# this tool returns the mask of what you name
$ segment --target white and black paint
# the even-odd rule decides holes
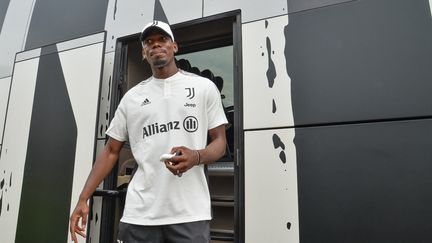
[[[430,105],[430,95],[432,75],[430,68],[432,48],[431,16],[428,10],[428,0],[411,1],[407,0],[387,0],[377,1],[359,0],[290,14],[290,24],[285,30],[285,52],[287,69],[291,78],[294,120],[296,125],[336,123],[427,116],[431,115]]]
[[[1,153],[1,146],[3,142],[3,138],[4,124],[6,117],[7,106],[9,97],[10,86],[11,84],[11,80],[10,76],[5,78],[0,78],[0,155]]]
[[[299,242],[299,229],[298,210],[297,187],[296,150],[293,142],[294,134],[294,129],[276,129],[274,130],[250,131],[245,131],[245,242],[265,242],[269,239],[279,242]]]
[[[209,16],[230,11],[240,9],[242,13],[242,23],[248,23],[260,20],[277,16],[286,15],[288,12],[288,5],[287,0],[273,0],[270,2],[259,0],[242,0],[238,1],[226,0],[203,0],[203,16]]]
[[[6,1],[1,1],[0,4],[0,34],[2,29],[2,28],[5,17],[9,4],[10,0],[4,0]]]
[[[273,60],[272,59],[272,54],[274,54],[274,50],[273,52],[271,46],[271,41],[269,37],[267,35],[266,40],[266,44],[268,63],[268,67],[266,73],[269,88],[273,88],[274,83],[277,75],[275,65]],[[275,113],[277,110],[275,99],[273,97],[272,102],[272,113]],[[266,19],[265,24],[265,28],[269,27],[268,26],[268,22]]]
[[[47,55],[42,55],[40,59],[35,91],[26,159],[23,180],[16,237],[15,242],[27,242],[31,241],[44,242],[52,241],[59,242],[67,238],[69,219],[63,215],[69,215],[77,136],[77,128],[59,58],[58,52]],[[45,48],[41,48],[43,54]],[[48,229],[46,225],[52,225]]]
[[[285,41],[284,30],[288,24],[288,16],[282,16],[245,24],[242,25],[243,41],[243,69],[243,101],[244,129],[258,129],[265,128],[294,126],[291,102],[291,80],[288,75],[285,54]],[[259,111],[260,119],[256,119],[257,111]]]
[[[286,163],[285,145],[281,140],[279,136],[277,134],[273,134],[272,139],[274,148],[276,149],[280,148],[282,150],[279,153],[279,157],[282,162],[285,163]]]
[[[27,50],[37,47],[45,46],[50,44],[57,43],[76,38],[104,31],[105,20],[106,18],[108,1],[88,1],[84,0],[66,1],[46,0],[44,1],[35,1],[34,9],[31,18],[26,41],[25,48]]]
[[[107,130],[109,122],[110,107],[113,76],[114,56],[114,52],[105,54],[104,62],[104,66],[100,96],[99,111],[98,126],[98,130],[97,139],[105,139],[105,131]]]
[[[5,13],[2,26],[1,25],[0,40],[0,78],[7,77],[11,76],[13,71],[15,57],[16,53],[24,50],[24,46],[27,30],[28,32],[28,20],[32,13],[33,9],[33,1],[24,1],[11,0],[7,1],[2,1],[1,5],[8,2],[7,10]]]
[[[1,179],[5,179],[10,175],[9,187],[3,187],[2,205],[2,213],[0,217],[0,228],[2,228],[1,241],[8,242],[15,242],[15,236],[17,225],[20,203],[25,164],[27,147],[28,143],[31,120],[37,73],[38,72],[39,58],[35,58],[24,61],[16,62],[14,68],[13,79],[11,83],[10,94],[3,138],[2,151],[0,155],[0,172],[4,172]]]
[[[113,52],[117,38],[140,32],[144,22],[150,21],[157,15],[155,8],[167,10],[165,16],[172,24],[237,9],[242,10],[244,108],[244,128],[249,131],[295,126],[297,157],[288,154],[293,137],[283,135],[279,128],[261,137],[272,160],[272,169],[290,164],[294,159],[299,166],[300,228],[301,239],[307,242],[317,240],[311,237],[319,235],[331,242],[337,242],[340,235],[352,235],[369,242],[382,242],[379,237],[388,236],[411,241],[429,239],[428,231],[430,212],[425,210],[418,215],[418,208],[425,209],[430,203],[429,197],[419,198],[420,193],[426,196],[430,187],[428,177],[419,170],[430,171],[426,161],[430,161],[427,136],[430,127],[419,121],[431,116],[430,105],[431,76],[430,67],[431,41],[430,0],[384,0],[380,1],[360,0],[355,1],[337,0],[303,1],[299,0],[250,1],[211,0],[181,1],[158,0],[147,3],[138,0],[126,1],[104,1],[96,3],[45,1],[20,1],[8,0],[1,3],[0,18],[3,22],[0,38],[0,77],[10,77],[16,52],[48,45],[94,32],[107,30],[109,36],[106,47],[107,52]],[[22,66],[28,74],[38,61],[31,60],[16,65],[12,84],[10,106],[0,161],[0,179],[4,180],[1,196],[0,226],[3,230],[1,237],[6,242],[13,242],[12,233],[16,224],[13,215],[18,212],[23,167],[20,152],[26,151],[26,116],[29,112],[25,106],[33,96],[31,74],[24,77]],[[367,205],[380,209],[370,216],[378,221],[391,215],[394,232],[384,228],[380,231],[373,231],[375,225],[361,217],[364,209],[355,204],[366,198],[376,200]],[[385,126],[375,130],[373,121],[393,120],[406,120],[406,126],[383,133]],[[276,232],[295,231],[298,224],[287,217],[278,222]],[[333,177],[323,174],[328,165],[333,163],[334,167],[352,170],[353,177],[344,177],[346,170]],[[346,190],[346,198],[337,191],[349,184],[364,194],[362,198],[352,197],[352,191]],[[103,137],[109,112],[101,113],[97,136]],[[371,172],[373,178],[384,178],[384,184],[377,180],[361,183],[363,178],[354,172]],[[367,166],[378,166],[392,160],[396,168],[367,171]],[[379,192],[400,200],[385,205],[386,201],[370,188],[381,188]],[[415,233],[405,229],[403,221],[420,225]],[[65,6],[70,6],[64,20],[55,21]],[[254,166],[248,154],[244,166],[250,171]],[[349,223],[340,227],[332,219],[346,220],[345,214]],[[103,88],[111,85],[113,77],[104,78]],[[340,155],[335,152],[340,146],[350,151]],[[408,138],[411,143],[402,143],[395,134]],[[20,80],[25,80],[25,86],[14,88]],[[317,203],[321,198],[329,199],[328,204]],[[13,136],[19,137],[20,145],[15,145]],[[351,125],[347,127],[331,126],[341,123]],[[358,153],[354,163],[349,155]],[[359,136],[342,136],[341,133],[354,134]],[[395,177],[389,172],[399,173],[402,177]],[[102,96],[110,97],[108,88]],[[314,221],[319,214],[324,221]],[[371,141],[381,143],[364,146]],[[326,190],[320,191],[319,185],[324,185]],[[355,124],[364,129],[359,133]],[[341,211],[335,210],[335,205],[340,205]],[[335,193],[326,198],[325,192]],[[333,233],[335,228],[339,229],[338,234]],[[288,4],[290,21],[288,26]],[[395,153],[400,157],[393,160]],[[189,11],[177,11],[183,8]],[[107,67],[109,73],[113,67]]]
[[[432,212],[432,195],[430,191],[432,184],[430,173],[432,154],[430,149],[432,128],[432,119],[420,120],[357,124],[296,129],[295,143],[298,157],[298,179],[300,227],[300,238],[305,242],[427,242],[432,241],[430,231]]]
[[[8,176],[5,170],[4,170],[1,177],[0,178],[0,194],[1,192],[0,199],[0,218],[2,215],[2,213],[7,213],[9,210],[9,203],[10,203],[7,199],[8,188],[11,188],[12,186],[12,173],[9,174],[9,179]]]
[[[429,2],[430,8],[429,8],[431,12],[431,16],[432,14],[432,0],[429,0]]]
[[[432,38],[430,14],[427,10],[427,1],[390,0],[376,1],[357,0],[290,14],[290,23],[285,30],[286,42],[285,52],[287,69],[292,80],[292,94],[297,156],[299,201],[300,239],[305,242],[431,242],[429,231],[431,225],[426,218],[432,217],[428,206],[431,202],[429,188],[432,181],[426,171],[430,171],[431,154],[428,149],[430,129],[431,99],[430,95],[432,75],[430,71],[431,42]],[[414,229],[410,225],[420,225]]]

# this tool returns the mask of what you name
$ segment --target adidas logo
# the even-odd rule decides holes
[[[141,104],[141,106],[142,106],[146,105],[151,104],[151,103],[147,97]]]

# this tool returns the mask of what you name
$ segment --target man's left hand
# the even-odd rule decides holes
[[[176,147],[172,148],[171,153],[174,153],[179,154],[164,162],[167,169],[171,171],[174,175],[178,175],[179,176],[187,171],[194,166],[198,164],[198,160],[199,158],[198,154],[196,150],[192,150],[184,146],[179,146],[181,147]]]

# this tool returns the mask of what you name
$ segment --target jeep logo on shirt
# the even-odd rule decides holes
[[[198,128],[198,121],[196,117],[192,116],[189,116],[185,118],[183,122],[183,128],[188,132],[195,132]]]

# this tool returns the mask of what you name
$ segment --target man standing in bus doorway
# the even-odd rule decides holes
[[[209,192],[204,171],[204,165],[215,161],[224,155],[226,145],[225,130],[226,118],[223,110],[219,91],[210,80],[178,69],[173,56],[179,50],[169,25],[160,21],[154,21],[144,27],[140,37],[142,44],[142,55],[150,64],[153,76],[130,89],[121,100],[114,117],[106,133],[109,137],[106,146],[97,158],[79,198],[78,202],[70,218],[70,230],[73,242],[77,242],[76,234],[85,237],[86,222],[89,211],[88,200],[102,180],[106,177],[117,162],[123,143],[128,140],[138,168],[128,187],[124,212],[120,222],[117,242],[209,243],[209,221],[211,217],[211,205]],[[162,154],[175,154],[173,158],[159,160]],[[210,142],[206,143],[209,136]]]

